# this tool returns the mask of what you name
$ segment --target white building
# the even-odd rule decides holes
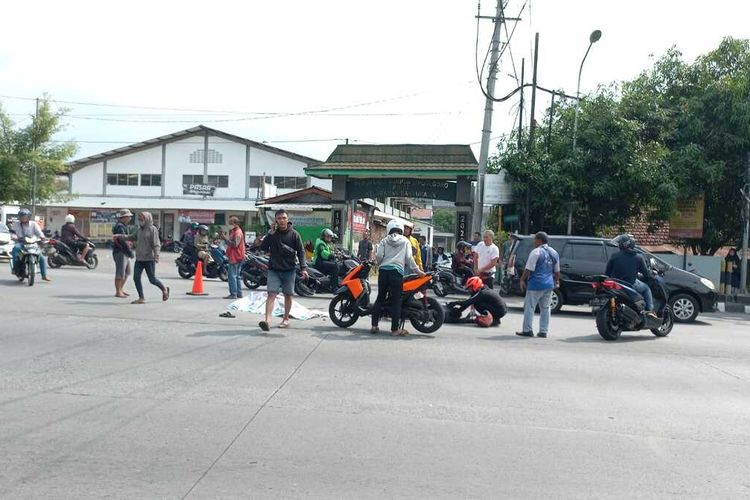
[[[224,226],[230,215],[238,215],[247,229],[257,221],[256,201],[273,194],[281,194],[313,185],[331,190],[331,182],[306,176],[304,168],[320,161],[203,126],[189,129],[69,162],[71,200],[47,206],[45,215],[48,228],[53,232],[62,226],[65,214],[76,214],[78,227],[94,239],[109,239],[116,210],[128,208],[135,212],[146,211],[152,212],[163,237],[178,237],[191,221]],[[215,187],[213,196],[183,194],[184,187],[190,184],[203,184]]]

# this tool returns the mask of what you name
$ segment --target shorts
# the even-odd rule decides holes
[[[296,270],[284,271],[277,271],[270,269],[268,270],[267,289],[268,293],[278,294],[281,289],[284,295],[293,295],[296,276]]]
[[[113,258],[115,265],[115,279],[126,279],[131,273],[131,264],[130,259],[124,253],[120,252],[113,252]]]

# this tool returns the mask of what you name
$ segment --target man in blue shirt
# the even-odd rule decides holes
[[[560,270],[560,259],[558,253],[548,245],[548,235],[544,232],[537,232],[534,241],[535,248],[528,257],[524,272],[520,280],[521,290],[526,292],[524,311],[523,328],[521,332],[516,332],[518,336],[533,337],[533,320],[535,309],[539,304],[540,312],[540,320],[538,337],[546,338],[549,332],[551,294],[554,288],[559,288]]]

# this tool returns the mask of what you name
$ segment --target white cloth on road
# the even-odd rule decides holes
[[[257,314],[265,314],[265,306],[267,298],[267,292],[261,291],[252,291],[241,298],[228,304],[227,308],[231,311],[246,312]],[[328,316],[327,312],[319,310],[310,309],[302,305],[298,301],[293,301],[290,316],[295,319],[302,320],[306,320],[321,317]],[[272,315],[279,317],[283,316],[284,308],[284,297],[280,295],[276,297]]]

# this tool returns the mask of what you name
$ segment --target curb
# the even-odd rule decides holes
[[[720,302],[717,304],[719,312],[733,313],[750,314],[750,305],[746,305],[741,303],[731,302]]]

